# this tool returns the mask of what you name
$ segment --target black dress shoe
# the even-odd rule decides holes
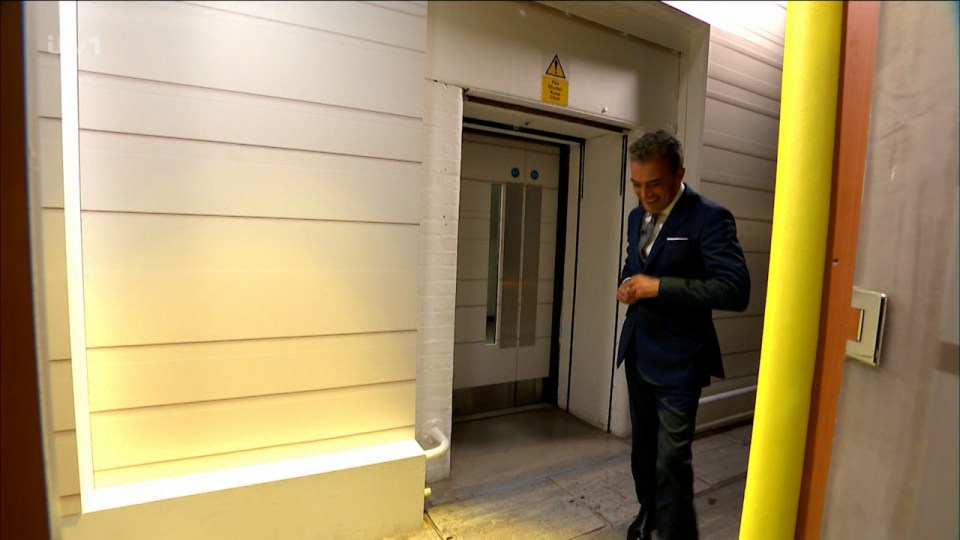
[[[627,540],[650,540],[652,537],[652,532],[654,528],[654,520],[653,513],[648,511],[642,507],[637,517],[629,527],[627,533]]]

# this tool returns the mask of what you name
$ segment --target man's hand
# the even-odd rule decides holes
[[[657,297],[659,292],[660,279],[642,274],[635,274],[622,282],[617,291],[617,298],[621,303],[628,304],[632,304],[640,299]]]

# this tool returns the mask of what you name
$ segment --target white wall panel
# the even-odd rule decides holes
[[[705,145],[718,147],[768,159],[776,160],[779,121],[774,119],[709,97],[706,101],[705,118]]]
[[[745,219],[737,219],[736,225],[738,238],[745,253],[769,253],[771,244],[772,224],[770,221],[756,221]]]
[[[727,208],[737,217],[759,220],[768,220],[772,218],[774,195],[768,192],[728,186],[704,181],[701,185],[701,192],[709,198],[714,200]]]
[[[416,320],[425,18],[425,5],[404,6],[421,14],[365,3],[218,4],[106,2],[80,4],[80,89],[83,237],[91,400],[93,421],[96,466],[134,466],[96,477],[98,483],[118,484],[228,466],[242,455],[250,464],[276,458],[278,448],[318,454],[363,437],[356,430],[407,440],[413,437]],[[40,339],[47,339],[53,429],[61,514],[79,513],[79,486],[67,312],[60,123],[57,3],[31,3],[31,61],[36,67],[33,127],[39,148],[39,198],[42,208],[38,282],[44,304]],[[152,459],[169,460],[163,466],[135,468]],[[390,287],[370,287],[386,279]]]
[[[70,360],[58,360],[48,363],[52,409],[52,427],[54,432],[70,431],[75,429],[75,421],[71,364]]]
[[[747,352],[727,354],[723,356],[723,362],[726,376],[729,378],[737,378],[757,373],[757,367],[759,363],[760,355],[760,350]]]
[[[419,163],[394,162],[370,158],[110,133],[86,131],[81,134],[82,207],[86,210],[103,210],[211,215],[279,217],[418,224],[419,220],[419,187],[421,168]]]
[[[703,150],[704,163],[703,180],[718,183],[773,192],[775,187],[776,165],[776,160],[763,159],[719,148],[705,146]]]
[[[68,303],[64,213],[63,209],[42,209],[41,214],[40,241],[42,252],[43,270],[41,275],[34,278],[42,285],[43,316],[42,337],[46,345],[46,360],[70,359],[71,353]]]
[[[82,129],[117,132],[353,155],[416,162],[421,160],[421,120],[365,111],[279,99],[89,73],[80,73],[80,120]],[[41,100],[39,114],[44,117],[57,117],[60,110],[45,109]]]
[[[769,264],[769,253],[746,253],[745,257],[749,274],[751,279],[751,287],[750,300],[746,309],[742,312],[714,311],[714,318],[733,317],[741,317],[747,315],[762,315],[765,307],[765,302]]]
[[[63,198],[62,153],[62,136],[59,119],[39,119],[37,123],[39,150],[38,154],[40,165],[39,177],[40,195],[40,203],[42,208],[64,208]]]
[[[95,413],[91,415],[91,429],[94,452],[94,469],[99,470],[300,442],[312,441],[414,425],[415,383],[410,381],[379,385],[212,402],[187,406],[173,405],[160,408]]]
[[[780,97],[782,73],[780,69],[759,61],[743,53],[742,49],[734,48],[731,41],[714,39],[711,44],[708,77],[729,84],[745,89],[765,98],[779,102]]]
[[[134,345],[408,330],[416,328],[418,231],[412,226],[281,220],[183,216],[118,214],[86,212],[83,218],[87,335],[88,348]],[[390,287],[376,287],[371,283],[389,283]]]
[[[256,17],[363,39],[418,51],[425,51],[426,44],[425,25],[425,13],[417,15],[399,12],[370,2],[342,1],[310,2],[258,2],[236,1],[193,1],[192,4]]]
[[[778,120],[780,113],[778,100],[765,97],[744,89],[739,86],[710,78],[707,83],[707,97],[742,109]]]
[[[763,321],[763,316],[748,316],[744,317],[737,317],[717,319],[714,321],[720,343],[720,349],[723,354],[731,354],[759,350],[761,342]]]
[[[88,350],[88,374],[91,412],[308,391],[415,379],[416,333],[409,331],[400,333],[387,333],[280,339],[98,349]]]
[[[702,397],[707,397],[749,386],[753,386],[757,384],[758,379],[756,374],[750,374],[745,376],[737,377],[727,374],[726,379],[716,379],[712,381],[710,385],[704,388],[702,392]]]
[[[386,9],[394,10],[398,12],[423,17],[427,17],[427,1],[421,1],[411,0],[407,1],[370,1],[369,3],[382,7]]]
[[[75,431],[70,430],[54,433],[54,446],[55,466],[57,473],[58,494],[62,497],[80,493],[77,453],[77,440]]]
[[[37,86],[34,98],[36,114],[42,118],[60,118],[61,112],[60,96],[61,92],[60,79],[60,64],[58,56],[50,53],[38,53],[36,57],[37,81]],[[48,4],[44,2],[35,2],[39,4]]]
[[[95,36],[101,45],[95,53],[79,55],[79,70],[149,80],[380,112],[422,118],[424,62],[424,53],[290,24],[182,3],[164,2],[83,2],[78,9],[80,43]],[[419,18],[419,28],[407,30],[413,36],[424,36],[426,21]],[[372,28],[388,24],[385,20],[370,19]],[[212,66],[232,66],[228,69],[212,69]]]

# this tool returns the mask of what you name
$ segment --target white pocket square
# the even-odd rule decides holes
[[[667,237],[666,239],[668,242],[673,241],[687,241],[689,237]]]

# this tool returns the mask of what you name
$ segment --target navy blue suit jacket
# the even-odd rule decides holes
[[[694,192],[686,185],[654,241],[645,263],[641,261],[637,242],[645,212],[641,205],[630,213],[628,224],[628,249],[620,280],[639,273],[660,278],[659,297],[638,300],[628,307],[618,349],[617,366],[626,358],[637,362],[642,376],[651,384],[677,388],[691,388],[709,385],[711,375],[723,378],[724,374],[718,340],[712,317],[712,309],[744,311],[749,301],[750,281],[742,249],[737,238],[734,218],[726,208]]]

